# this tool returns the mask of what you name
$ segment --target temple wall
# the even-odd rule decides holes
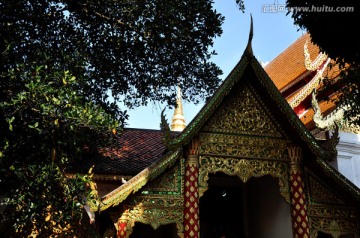
[[[352,133],[341,132],[339,133],[340,139],[338,146],[337,144],[338,155],[337,160],[332,163],[333,167],[337,169],[341,173],[348,179],[358,187],[360,187],[360,135]]]

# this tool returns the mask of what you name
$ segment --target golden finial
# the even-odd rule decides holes
[[[171,130],[174,131],[182,131],[186,126],[184,114],[183,112],[182,97],[181,91],[179,86],[178,85],[177,90],[176,106],[172,120],[171,126]]]

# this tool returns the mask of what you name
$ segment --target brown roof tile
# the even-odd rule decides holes
[[[280,91],[287,85],[307,71],[304,64],[304,46],[307,40],[308,42],[308,48],[312,61],[316,58],[319,53],[319,48],[311,43],[310,35],[306,33],[299,38],[268,64],[264,68],[265,70],[276,86]]]
[[[267,73],[273,81],[277,88],[281,91],[291,84],[296,79],[308,72],[305,67],[304,60],[304,46],[307,40],[308,44],[308,49],[311,59],[314,60],[320,52],[318,47],[311,42],[311,36],[307,33],[300,37],[273,60],[264,68]],[[326,69],[322,74],[330,79],[334,79],[338,77],[340,72],[338,65],[334,65],[334,61],[332,59],[331,63],[333,66]],[[314,112],[312,108],[308,108],[308,110],[301,120],[308,129],[313,129],[315,126],[312,120]],[[321,110],[325,116],[335,108],[335,102],[320,102]],[[285,98],[288,102],[298,94],[302,87],[294,89],[297,90]],[[315,76],[315,71],[310,74]],[[308,75],[308,80],[313,76]],[[309,94],[308,98],[312,96]]]
[[[162,141],[163,137],[163,132],[159,130],[141,129],[125,128],[120,138],[119,145],[119,149],[116,151],[111,151],[113,155],[109,156],[111,153],[104,153],[103,157],[99,157],[84,159],[71,168],[68,172],[74,171],[81,173],[86,173],[93,164],[95,165],[93,172],[96,174],[119,175],[130,176],[135,175],[156,161],[168,151]],[[176,135],[175,131],[173,135]]]

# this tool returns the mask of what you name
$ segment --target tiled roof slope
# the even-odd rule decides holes
[[[121,135],[119,143],[119,150],[113,151],[113,155],[109,157],[106,152],[103,157],[85,158],[75,166],[72,170],[77,172],[86,173],[93,164],[95,165],[93,172],[97,175],[113,175],[132,176],[137,174],[163,156],[168,151],[162,141],[163,137],[163,132],[159,130],[141,129],[126,128]]]
[[[311,43],[310,35],[306,33],[299,38],[268,64],[264,68],[266,72],[273,81],[276,86],[280,91],[295,79],[302,75],[306,70],[304,64],[304,45],[308,40],[308,49],[312,60],[319,54],[319,50],[316,46]]]
[[[306,42],[308,42],[307,46],[311,59],[314,60],[318,55],[320,51],[318,47],[311,42],[310,34],[306,33],[300,37],[292,44],[288,47],[273,60],[268,64],[264,68],[266,72],[273,81],[277,88],[281,91],[292,82],[296,79],[302,75],[307,71],[304,64],[304,46]],[[339,74],[339,69],[337,66],[333,66],[330,70],[329,68],[324,72],[324,76],[331,78],[336,78]]]
[[[307,41],[308,51],[312,61],[316,58],[320,52],[318,47],[311,42],[311,36],[307,33],[306,33],[300,37],[273,60],[264,68],[266,72],[272,80],[276,86],[281,92],[286,89],[297,79],[309,73],[305,67],[304,60],[304,46]],[[310,108],[300,119],[309,130],[316,128],[312,119],[314,113],[312,108]],[[324,116],[330,113],[336,106],[334,101],[327,101],[325,102],[320,102],[319,106]],[[331,79],[334,79],[338,77],[340,71],[337,65],[330,68],[329,67],[324,71],[323,75]],[[296,92],[286,97],[288,102],[300,92],[298,88]],[[335,61],[331,61],[332,65]]]

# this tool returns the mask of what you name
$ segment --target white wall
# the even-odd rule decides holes
[[[337,160],[332,163],[333,167],[341,173],[348,179],[358,187],[360,188],[360,134],[349,133],[345,132],[339,132],[340,140],[337,146],[338,154]]]

